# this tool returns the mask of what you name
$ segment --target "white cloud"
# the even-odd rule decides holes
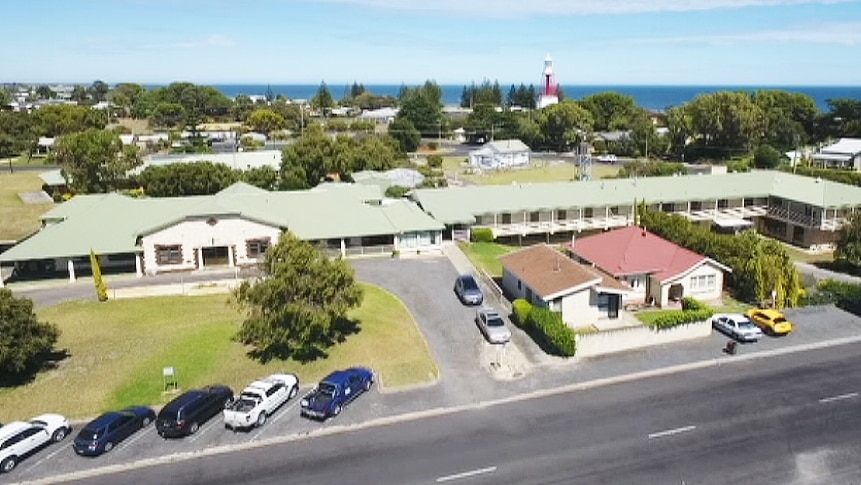
[[[861,45],[861,22],[846,22],[803,26],[780,29],[762,30],[743,32],[667,37],[639,38],[632,38],[620,40],[617,44],[690,44],[695,43],[717,45],[729,45],[751,43],[793,43],[826,44],[849,46]]]
[[[749,7],[774,7],[807,4],[826,4],[849,3],[858,0],[431,0],[324,0],[333,3],[343,3],[392,10],[438,12],[489,17],[518,17],[526,15],[587,15],[610,14],[629,14],[655,12],[678,12],[744,8]]]

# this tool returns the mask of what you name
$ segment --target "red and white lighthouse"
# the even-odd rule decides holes
[[[543,82],[544,86],[538,101],[538,108],[541,109],[551,105],[558,104],[558,84],[557,84],[553,67],[553,61],[549,54],[548,54],[544,61]]]

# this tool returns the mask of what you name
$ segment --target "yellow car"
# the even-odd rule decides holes
[[[764,309],[754,308],[746,311],[746,316],[755,324],[760,327],[763,331],[772,335],[785,335],[792,332],[794,326],[780,311],[773,309]]]

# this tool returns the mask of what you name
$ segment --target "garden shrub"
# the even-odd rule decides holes
[[[685,310],[677,312],[667,313],[656,318],[652,325],[656,329],[666,329],[681,325],[704,321],[710,319],[714,313],[713,309],[707,308],[693,310]]]
[[[546,343],[553,347],[560,355],[569,357],[576,355],[576,332],[565,324],[562,320],[561,314],[546,308],[536,307],[529,312],[528,318],[529,326],[540,334],[544,338]]]
[[[513,312],[515,316],[516,322],[519,326],[524,327],[528,326],[528,319],[530,314],[533,309],[533,305],[529,302],[524,299],[517,299],[512,303]]]
[[[492,229],[488,228],[477,228],[471,231],[472,237],[472,242],[493,242],[495,238]]]

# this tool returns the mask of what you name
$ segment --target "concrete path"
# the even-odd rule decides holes
[[[845,274],[818,267],[810,263],[796,262],[796,266],[799,272],[805,275],[809,275],[818,280],[830,279],[843,282],[861,284],[861,277]]]

